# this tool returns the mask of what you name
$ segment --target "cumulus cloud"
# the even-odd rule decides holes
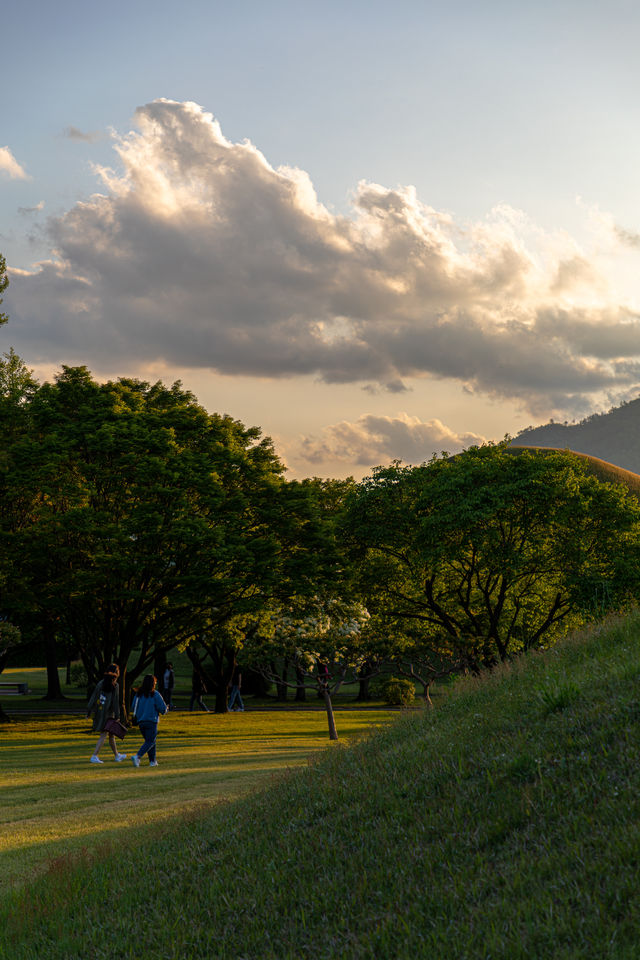
[[[319,200],[306,172],[290,167],[274,168],[252,142],[230,143],[213,117],[196,104],[157,100],[136,111],[136,130],[113,140],[119,168],[96,168],[102,191],[48,222],[54,254],[28,274],[15,274],[8,303],[20,347],[36,360],[85,361],[95,357],[117,364],[163,361],[231,373],[278,377],[314,374],[329,383],[354,383],[398,393],[417,377],[450,378],[469,391],[519,400],[531,412],[578,415],[592,407],[594,398],[640,384],[640,318],[628,303],[617,302],[595,262],[567,236],[545,236],[519,212],[502,206],[481,223],[464,224],[422,202],[411,186],[390,188],[362,181],[354,192],[350,216],[333,215]]]
[[[30,177],[16,159],[8,146],[0,147],[0,174],[8,177],[11,179],[20,179],[25,180],[30,179]]]
[[[422,421],[405,413],[393,417],[364,414],[354,422],[345,421],[325,427],[321,437],[304,437],[297,452],[297,458],[310,464],[321,463],[326,460],[339,461],[370,467],[396,459],[415,464],[421,463],[430,458],[432,454],[444,451],[455,453],[471,445],[482,443],[486,438],[470,433],[462,435],[456,433],[437,419]]]

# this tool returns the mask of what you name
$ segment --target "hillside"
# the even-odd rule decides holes
[[[636,473],[640,473],[640,397],[605,414],[595,414],[579,423],[567,425],[556,423],[552,423],[523,431],[514,439],[513,444],[519,446],[549,447],[561,449],[568,449],[595,457]]]
[[[321,757],[247,799],[163,828],[150,846],[134,833],[127,845],[104,853],[96,863],[53,864],[50,876],[35,880],[30,889],[0,906],[0,957],[15,960],[125,960],[143,955],[150,960],[354,960],[436,958],[440,960],[636,960],[640,935],[640,892],[637,878],[640,844],[640,615],[633,615],[566,640],[548,652],[529,655],[482,678],[461,681],[437,710],[409,713],[396,724],[351,747],[328,749]]]
[[[587,473],[595,476],[602,482],[621,483],[627,486],[631,493],[640,498],[640,474],[622,468],[593,456],[573,451],[569,451],[579,458],[585,461]],[[520,451],[531,450],[565,452],[566,448],[540,447],[530,445],[520,446],[517,439],[508,448],[515,454]]]

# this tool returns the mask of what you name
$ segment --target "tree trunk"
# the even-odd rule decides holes
[[[281,679],[276,679],[277,700],[284,703],[287,699],[288,686],[287,684],[288,674],[288,660],[285,659],[282,666],[282,670]]]
[[[296,667],[296,677],[297,685],[295,698],[296,702],[306,702],[305,674],[300,668]]]
[[[211,662],[207,669],[200,658],[196,649],[192,647],[188,647],[186,652],[195,668],[201,675],[207,688],[206,693],[215,695],[214,713],[228,713],[228,688],[236,663],[236,655],[235,648],[225,646],[224,644],[208,643],[203,636],[198,641],[210,658]]]
[[[329,690],[328,685],[323,685],[321,692],[325,704],[327,715],[329,734],[329,739],[337,741],[339,739],[335,723],[331,699],[331,695]]]
[[[45,653],[47,673],[47,693],[43,699],[48,701],[53,700],[61,700],[66,699],[62,693],[57,665],[55,634],[51,628],[47,627],[45,631]]]
[[[9,657],[8,650],[4,650],[0,652],[0,674],[2,673],[8,661]],[[1,705],[0,706],[0,723],[7,723],[12,722],[10,718]]]
[[[369,662],[365,662],[361,670],[358,678],[359,688],[358,694],[356,700],[360,702],[364,701],[368,701],[371,699],[370,686],[370,682],[372,678],[371,669],[371,665]]]
[[[129,676],[125,665],[121,670],[119,681],[121,704],[120,702],[121,716],[125,723],[129,721],[129,714],[132,704],[133,698],[133,690],[132,681]]]
[[[166,650],[163,650],[156,654],[154,661],[154,675],[156,676],[158,683],[158,688],[162,694],[162,686],[164,673],[166,668],[167,660]]]
[[[429,708],[433,708],[433,704],[430,695],[430,686],[431,684],[427,682],[421,681],[423,688],[423,698],[425,702]]]
[[[214,713],[228,713],[228,702],[227,689],[226,687],[218,686],[215,693],[215,702]]]
[[[358,694],[356,698],[359,702],[365,701],[369,701],[371,699],[370,688],[370,679],[371,679],[368,675],[367,677],[359,679],[359,689]]]

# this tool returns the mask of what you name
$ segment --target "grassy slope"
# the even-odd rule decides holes
[[[508,449],[515,453],[527,451],[548,452],[569,452],[573,455],[585,461],[587,465],[587,472],[603,482],[616,483],[623,483],[635,496],[640,497],[640,475],[588,454],[578,453],[567,448],[551,447],[521,446],[515,440]]]
[[[567,641],[545,654],[532,655],[479,681],[464,682],[435,713],[411,714],[364,742],[323,753],[308,768],[290,773],[266,791],[167,828],[150,846],[134,841],[114,859],[108,852],[98,862],[56,869],[0,914],[5,957],[77,960],[139,957],[158,958],[407,958],[594,959],[637,958],[640,935],[640,684],[640,615],[636,615]]]

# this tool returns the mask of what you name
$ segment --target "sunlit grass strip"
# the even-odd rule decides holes
[[[2,726],[0,738],[0,890],[30,879],[53,858],[92,848],[107,839],[117,844],[131,839],[141,826],[239,796],[265,782],[278,771],[305,763],[311,754],[328,746],[326,719],[322,713],[252,713],[224,715],[175,712],[161,722],[158,743],[159,768],[151,770],[145,763],[136,771],[128,759],[118,764],[106,744],[100,752],[105,764],[97,766],[87,762],[97,739],[86,720],[75,717],[44,718]],[[346,711],[338,715],[341,734],[348,739],[376,723],[384,723],[391,714],[379,711]],[[138,748],[142,739],[135,729],[128,734],[122,747],[129,754]]]
[[[408,958],[532,960],[636,960],[640,938],[640,620],[635,616],[572,640],[546,654],[530,656],[479,681],[465,682],[438,711],[405,717],[364,742],[318,754],[311,765],[281,777],[273,785],[236,802],[168,824],[149,848],[146,835],[135,835],[117,851],[71,869],[63,862],[25,894],[11,897],[0,923],[11,960],[111,960],[138,957],[141,942],[148,957],[169,960],[209,958],[255,960]],[[111,878],[130,894],[112,905]]]

